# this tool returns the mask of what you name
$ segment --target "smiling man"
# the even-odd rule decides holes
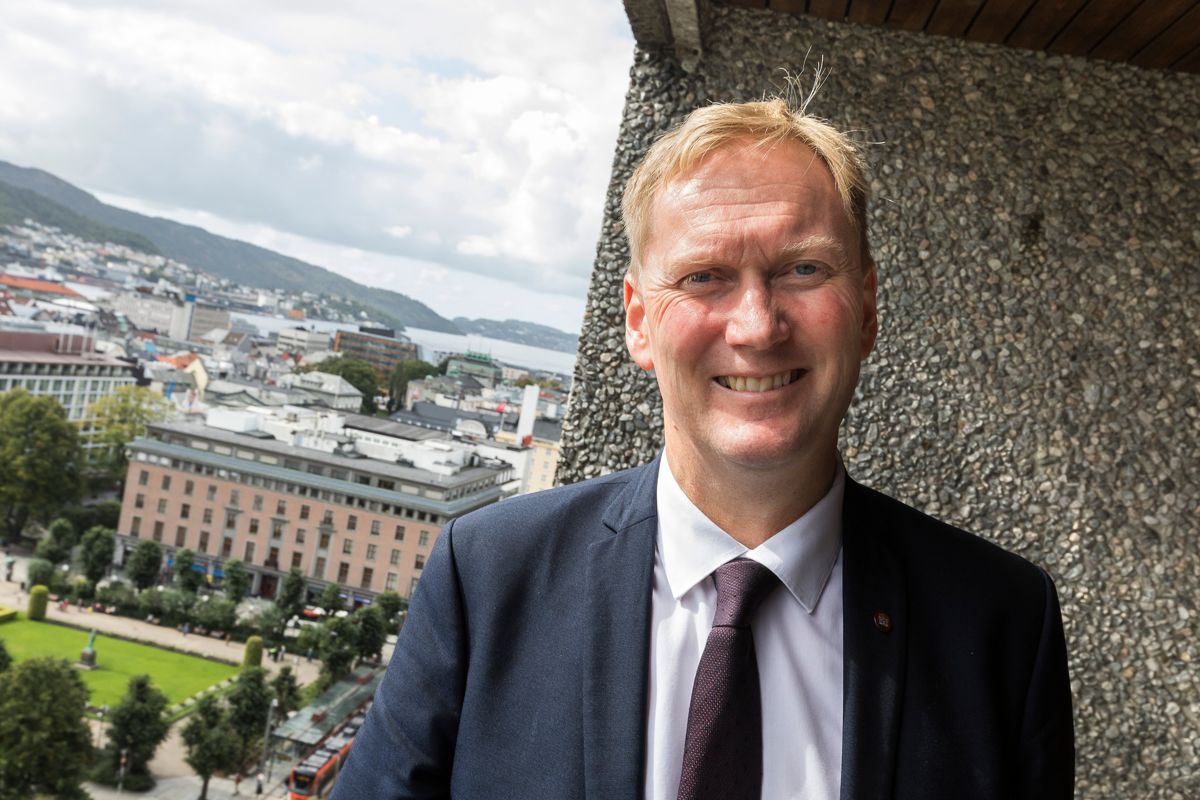
[[[333,796],[338,799],[415,797],[652,799],[1069,798],[1073,790],[1073,733],[1065,648],[1055,588],[1044,571],[970,534],[951,528],[855,483],[847,476],[836,451],[838,429],[877,334],[876,273],[866,234],[866,182],[861,159],[850,141],[832,127],[776,101],[704,107],[654,145],[626,187],[623,211],[632,259],[624,284],[627,349],[638,366],[654,373],[663,401],[664,453],[651,464],[603,478],[501,503],[447,524],[415,595],[391,665]]]

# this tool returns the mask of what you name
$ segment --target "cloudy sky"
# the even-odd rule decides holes
[[[634,44],[619,0],[393,0],[182,0],[0,1],[0,159],[52,172],[111,203],[195,224],[317,263],[366,284],[389,287],[427,303],[444,316],[516,317],[578,331]]]

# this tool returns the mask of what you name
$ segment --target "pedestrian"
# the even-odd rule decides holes
[[[242,780],[242,775],[239,770],[235,775],[233,779],[234,784],[234,788],[233,795],[240,795],[240,784]]]
[[[264,773],[260,771],[257,775],[256,795],[263,795],[265,777]]]
[[[306,653],[306,662],[311,664],[314,650],[310,645]]]

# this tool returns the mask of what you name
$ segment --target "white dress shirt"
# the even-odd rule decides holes
[[[711,573],[724,562],[743,555],[768,567],[784,584],[769,595],[755,615],[753,629],[762,696],[764,766],[762,796],[766,800],[837,800],[840,790],[843,684],[841,517],[845,478],[839,465],[832,488],[810,511],[750,551],[714,524],[689,500],[674,478],[664,453],[657,482],[658,531],[653,581],[646,762],[644,793],[645,800],[676,800],[681,772],[690,699],[696,670],[714,618],[718,598]]]

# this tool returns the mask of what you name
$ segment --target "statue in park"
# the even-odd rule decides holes
[[[96,653],[94,645],[97,634],[97,629],[92,629],[87,643],[82,651],[79,663],[82,668],[89,669],[94,669],[96,666]]]

